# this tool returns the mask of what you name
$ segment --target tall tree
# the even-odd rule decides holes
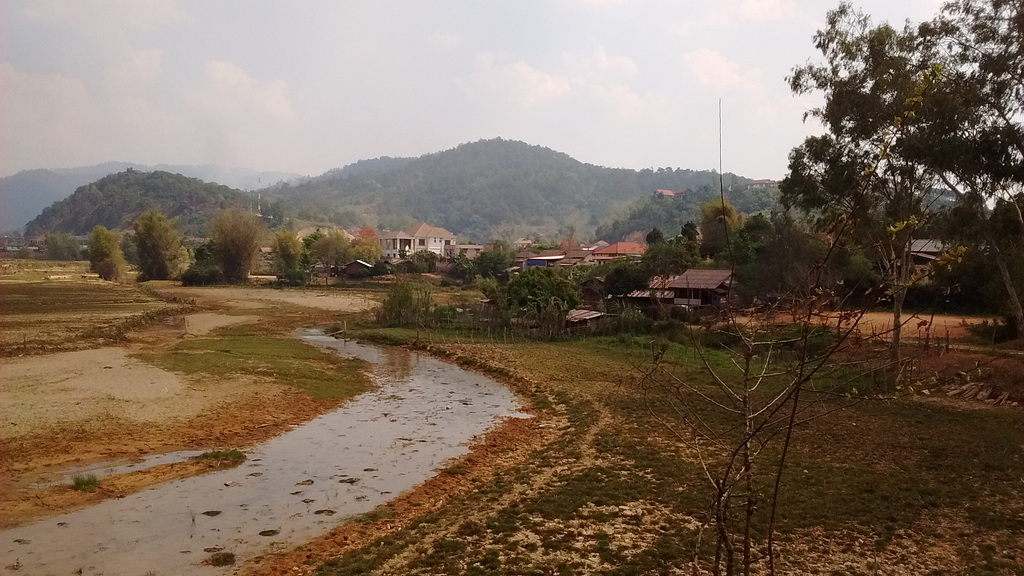
[[[181,245],[181,236],[177,229],[178,219],[169,220],[156,209],[151,209],[140,216],[133,224],[133,238],[136,246],[140,272],[139,280],[166,280],[179,274],[179,260]]]
[[[260,245],[266,233],[265,227],[253,213],[237,209],[219,211],[214,217],[210,226],[210,237],[213,244],[215,257],[226,282],[233,283],[243,283],[247,281],[249,273],[259,252]]]
[[[126,266],[120,247],[121,238],[119,233],[109,230],[103,226],[97,224],[89,235],[89,249],[91,270],[99,274],[102,279],[115,281],[121,279],[124,273]]]
[[[826,61],[796,68],[789,80],[794,94],[822,92],[825,103],[806,114],[823,122],[829,134],[810,137],[790,154],[789,173],[780,186],[783,204],[817,214],[820,230],[839,236],[853,230],[873,251],[877,265],[883,272],[894,315],[889,357],[895,374],[899,374],[901,362],[900,348],[903,305],[908,286],[915,280],[911,244],[916,231],[925,219],[936,176],[907,149],[921,121],[917,113],[935,74],[935,59],[908,23],[900,31],[886,24],[876,25],[867,16],[844,3],[827,14],[827,27],[815,34],[815,43]]]
[[[333,228],[325,235],[319,238],[311,244],[309,250],[313,259],[321,264],[326,268],[342,265],[352,260],[353,249],[350,242],[345,234],[339,230]]]
[[[302,243],[293,232],[286,230],[278,230],[275,234],[272,246],[275,270],[279,276],[284,277],[295,274],[299,269],[304,247]]]
[[[1024,179],[1024,15],[1024,6],[1017,0],[956,0],[945,5],[941,16],[920,26],[921,36],[933,42],[943,56],[944,71],[933,96],[924,102],[929,122],[916,150],[920,157],[937,171],[944,184],[955,193],[959,204],[973,212],[974,218],[987,219],[990,207],[1001,201],[1016,221],[1017,226],[977,226],[978,244],[993,257],[1006,291],[1008,312],[1014,317],[1019,337],[1024,338],[1024,308],[1021,301],[1023,287],[1014,281],[1013,264],[1023,256],[1016,249],[1020,237],[1011,231],[1024,227],[1024,216],[1019,198]]]

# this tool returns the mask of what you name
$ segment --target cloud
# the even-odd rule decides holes
[[[453,50],[459,47],[464,43],[461,37],[452,33],[437,33],[429,37],[430,44],[444,50]]]
[[[727,0],[716,4],[709,14],[709,20],[713,22],[724,23],[736,21],[747,22],[767,22],[791,20],[801,15],[795,0]]]
[[[540,106],[557,100],[569,94],[572,90],[572,84],[569,79],[555,74],[551,74],[534,67],[522,60],[490,52],[479,52],[474,59],[472,76],[467,80],[461,80],[457,82],[460,88],[466,93],[474,97],[495,98],[529,107]]]
[[[179,8],[174,0],[78,0],[71,2],[60,0],[33,0],[23,3],[23,12],[29,19],[76,32],[88,36],[99,37],[110,33],[111,29],[131,30],[144,32],[164,24],[188,20],[186,14]]]
[[[755,70],[742,70],[739,64],[728,59],[719,52],[706,48],[703,48],[682,54],[683,62],[691,75],[700,86],[723,92],[727,91],[742,90],[750,91],[761,84],[760,73]]]
[[[582,52],[571,52],[564,54],[563,58],[572,71],[574,75],[590,78],[607,77],[618,79],[632,79],[638,72],[638,68],[633,60],[625,56],[609,55],[604,46],[598,45],[588,51]]]
[[[287,84],[282,80],[274,80],[267,82],[261,82],[237,65],[223,60],[208,60],[204,67],[204,74],[207,82],[204,91],[196,95],[194,100],[200,109],[220,114],[235,116],[241,116],[248,121],[262,121],[266,116],[280,120],[292,120],[295,115],[291,101]],[[258,115],[253,118],[244,118],[252,114]]]

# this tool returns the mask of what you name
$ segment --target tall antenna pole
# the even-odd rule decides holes
[[[719,97],[719,181],[720,189],[721,219],[724,231],[726,246],[729,256],[731,273],[732,273],[726,294],[727,306],[731,303],[731,293],[735,272],[735,257],[731,242],[728,222],[726,218],[726,202],[724,196],[723,148],[722,109],[722,99]]]

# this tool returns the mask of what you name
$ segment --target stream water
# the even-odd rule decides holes
[[[107,501],[89,508],[1,532],[4,566],[18,566],[20,574],[42,575],[49,574],[124,575],[224,574],[232,569],[202,565],[213,552],[233,552],[239,563],[260,553],[290,547],[329,530],[342,518],[366,512],[432,476],[445,460],[467,453],[470,440],[505,417],[521,416],[512,392],[495,381],[423,355],[397,349],[363,345],[306,330],[297,336],[308,342],[338,350],[342,354],[368,360],[377,388],[356,398],[338,410],[319,417],[249,451],[247,461],[239,467],[172,482],[119,499]]]

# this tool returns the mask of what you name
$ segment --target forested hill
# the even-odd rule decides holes
[[[573,226],[580,237],[592,234],[596,227],[635,199],[652,195],[656,189],[680,190],[701,188],[717,181],[716,172],[675,169],[638,170],[605,168],[584,163],[549,148],[494,138],[415,158],[385,158],[357,163],[293,185],[278,186],[269,191],[281,198],[300,219],[319,220],[325,218],[343,226],[362,223],[384,228],[401,228],[417,220],[446,228],[463,238],[485,242],[493,236],[542,234],[550,237]],[[747,180],[728,174],[726,185]]]
[[[201,179],[208,182],[217,182],[234,188],[249,190],[280,181],[296,180],[302,177],[298,174],[275,171],[259,171],[243,168],[226,168],[210,164],[196,165],[158,165],[152,166],[126,162],[107,162],[102,164],[74,168],[25,170],[0,179],[0,231],[19,229],[53,203],[68,197],[79,187],[93,182],[105,176],[131,168],[142,171],[164,171]]]
[[[254,198],[250,195],[229,187],[162,171],[147,172],[130,169],[124,172],[108,175],[92,183],[80,187],[70,196],[44,209],[42,213],[26,225],[26,233],[57,231],[75,234],[87,234],[97,224],[112,229],[129,228],[137,217],[148,210],[155,208],[171,218],[179,217],[179,228],[186,234],[205,235],[207,222],[217,210],[233,207],[248,207]]]

